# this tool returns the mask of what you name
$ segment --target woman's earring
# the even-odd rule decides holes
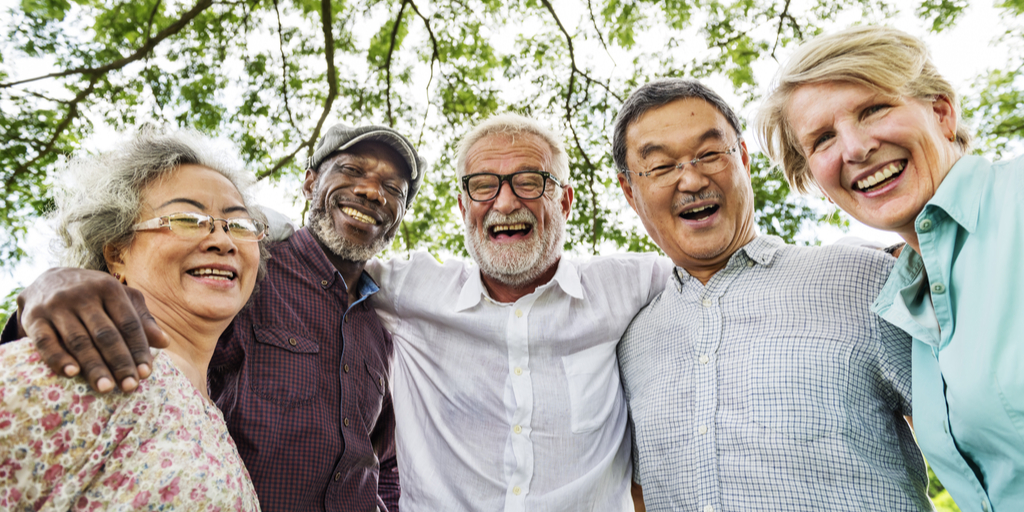
[[[113,273],[113,277],[123,284],[127,283],[126,282],[126,279],[122,278],[122,277],[119,273],[115,272]]]

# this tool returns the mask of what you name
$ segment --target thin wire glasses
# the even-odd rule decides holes
[[[728,155],[738,152],[740,140],[737,140],[733,145],[721,151],[711,151],[691,160],[679,162],[673,165],[662,165],[645,172],[628,171],[638,176],[649,178],[650,182],[654,185],[663,187],[674,186],[686,165],[691,165],[698,172],[704,174],[711,174],[719,172],[725,169],[729,163]]]
[[[462,181],[463,187],[467,192],[471,200],[479,202],[485,202],[495,199],[499,194],[503,182],[508,182],[514,195],[521,199],[530,200],[540,198],[545,193],[547,180],[551,180],[556,186],[563,187],[560,181],[547,172],[528,170],[504,175],[489,173],[479,173],[463,176]]]
[[[151,219],[132,226],[133,230],[137,231],[167,228],[178,236],[185,238],[196,238],[206,236],[214,232],[218,221],[222,222],[224,231],[235,240],[256,242],[262,240],[266,234],[266,226],[258,221],[246,218],[218,219],[204,214],[189,212],[179,212]]]

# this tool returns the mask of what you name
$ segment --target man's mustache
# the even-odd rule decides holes
[[[714,200],[721,200],[725,198],[720,192],[714,191],[705,191],[698,194],[689,194],[681,196],[673,205],[673,211],[678,211],[683,210],[690,205],[701,201]]]

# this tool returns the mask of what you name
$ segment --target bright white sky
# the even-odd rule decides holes
[[[980,74],[988,69],[997,69],[1005,65],[1008,50],[995,44],[994,39],[1005,30],[1005,26],[991,0],[972,4],[956,27],[938,36],[927,33],[924,24],[913,16],[913,8],[920,0],[896,0],[901,10],[898,27],[927,40],[939,68],[961,92]],[[25,247],[29,254],[23,263],[10,271],[0,270],[0,298],[11,289],[31,282],[45,269],[55,264],[56,260],[49,248],[54,233],[48,224],[41,221],[29,234]],[[281,185],[274,187],[264,184],[258,194],[260,201],[284,212],[296,219],[300,217],[302,205],[297,199],[297,181],[282,180]],[[892,233],[881,232],[852,221],[848,234],[827,226],[815,228],[812,232],[804,234],[808,239],[816,238],[827,244],[847,235],[868,239],[884,245],[900,240]],[[760,83],[767,84],[777,68],[777,64],[769,60],[756,65]],[[18,0],[0,0],[0,12],[4,12]],[[749,119],[756,108],[756,104],[743,109],[740,113]],[[0,23],[7,23],[6,17],[0,14]],[[784,60],[788,53],[781,51],[780,60]],[[747,141],[755,140],[747,134]]]

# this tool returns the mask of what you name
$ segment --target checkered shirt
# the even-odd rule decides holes
[[[790,247],[777,238],[761,236],[737,252],[705,286],[678,267],[663,293],[635,318],[619,346],[620,365],[633,428],[634,480],[642,486],[647,510],[711,512],[749,510],[808,511],[931,511],[924,460],[902,415],[911,415],[911,344],[907,335],[870,312],[869,307],[896,260],[882,252],[852,246]]]
[[[264,512],[272,511],[397,512],[399,491],[390,382],[393,341],[365,299],[379,289],[365,272],[359,282],[361,299],[349,305],[346,283],[306,228],[272,247],[267,276],[251,303],[237,317],[221,339],[209,368],[210,394],[224,414],[230,432],[249,471]]]

